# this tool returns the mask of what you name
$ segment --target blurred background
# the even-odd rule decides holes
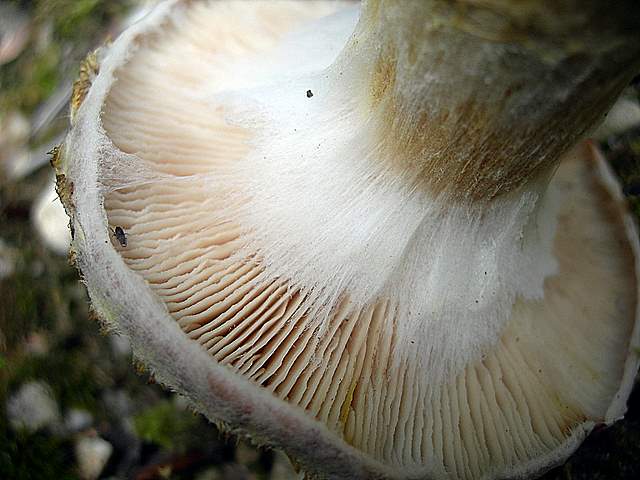
[[[66,257],[69,240],[66,217],[55,195],[49,152],[61,141],[68,123],[68,99],[83,56],[142,16],[153,2],[138,0],[0,0],[0,479],[222,479],[286,479],[298,477],[283,453],[255,448],[243,440],[223,436],[209,422],[189,410],[182,399],[154,384],[144,367],[134,364],[126,338],[106,335],[90,311],[86,292]],[[548,472],[544,479],[640,479],[640,391],[635,390],[626,419],[610,428],[595,431],[568,463]],[[640,215],[640,79],[635,80],[603,126],[594,133],[623,182],[633,211]]]

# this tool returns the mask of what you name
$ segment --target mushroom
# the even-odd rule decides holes
[[[363,4],[324,2],[165,2],[85,63],[72,100],[72,128],[53,161],[74,236],[71,248],[94,306],[107,324],[130,337],[136,355],[148,364],[159,381],[182,393],[207,417],[257,441],[282,448],[308,473],[325,478],[427,478],[484,479],[534,475],[568,458],[593,427],[622,418],[638,366],[637,293],[638,235],[617,183],[594,144],[581,140],[606,112],[639,67],[639,9],[636,2],[509,1],[373,0]],[[126,233],[126,243],[114,237],[115,227]]]

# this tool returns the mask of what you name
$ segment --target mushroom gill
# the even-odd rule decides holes
[[[382,0],[359,5],[329,2],[166,2],[100,54],[100,69],[77,112],[57,166],[75,234],[73,246],[95,308],[110,322],[131,336],[138,356],[151,364],[161,380],[185,394],[205,415],[284,449],[314,475],[333,477],[501,478],[536,473],[565,459],[595,425],[621,418],[637,367],[637,234],[616,184],[595,147],[578,139],[603,115],[637,68],[637,51],[605,60],[629,34],[611,28],[596,38],[580,34],[574,10],[559,14],[558,26],[535,15],[550,2],[532,0],[527,11],[497,0],[484,8],[472,2],[402,2]],[[110,232],[118,226],[127,235],[124,243]],[[587,22],[600,10],[589,4]]]

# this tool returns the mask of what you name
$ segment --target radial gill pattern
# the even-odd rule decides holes
[[[563,202],[554,247],[560,262],[558,275],[547,280],[543,300],[516,303],[508,327],[498,343],[444,384],[429,383],[423,353],[411,347],[410,339],[396,336],[399,307],[394,298],[385,298],[356,309],[345,290],[321,324],[309,321],[320,309],[307,299],[312,292],[286,278],[270,278],[257,255],[238,255],[250,230],[234,221],[234,213],[245,206],[246,196],[232,187],[212,189],[207,173],[224,177],[226,166],[243,158],[250,147],[246,130],[225,120],[225,112],[207,99],[207,93],[234,80],[225,77],[224,64],[232,56],[268,48],[287,30],[337,7],[330,3],[309,5],[263,2],[232,4],[184,2],[158,32],[137,40],[137,48],[124,67],[120,68],[103,110],[102,123],[112,144],[158,174],[158,180],[114,189],[106,194],[105,207],[111,228],[122,227],[128,239],[125,247],[113,237],[113,244],[131,270],[142,276],[183,330],[218,362],[323,422],[342,439],[376,459],[407,472],[424,466],[443,477],[472,479],[511,469],[549,454],[569,438],[584,420],[602,421],[620,382],[635,307],[632,256],[620,226],[619,206],[595,180],[588,150],[577,151],[563,163],[551,187]],[[597,290],[605,293],[596,301],[590,292]],[[610,251],[624,252],[621,257],[611,258]]]

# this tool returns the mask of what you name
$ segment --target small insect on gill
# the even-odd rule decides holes
[[[127,239],[126,234],[121,226],[116,226],[112,231],[115,237],[121,246],[122,247],[126,247],[127,245]]]

